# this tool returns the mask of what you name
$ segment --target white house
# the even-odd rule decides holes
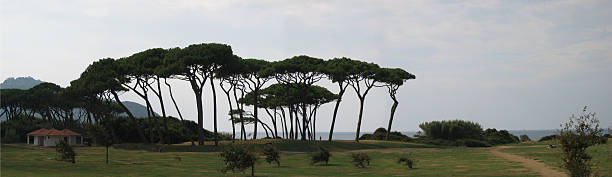
[[[28,133],[27,144],[42,146],[55,146],[62,139],[68,142],[69,145],[83,145],[83,140],[81,134],[75,132],[68,129],[59,130],[55,129],[50,129],[50,130],[42,128],[38,130]]]

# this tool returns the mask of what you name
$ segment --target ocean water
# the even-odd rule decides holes
[[[530,139],[534,140],[538,140],[542,137],[555,134],[558,133],[558,130],[507,130],[512,134],[517,136],[524,135],[528,135]],[[333,136],[333,140],[354,140],[355,138],[356,133],[354,132],[334,132]],[[329,135],[329,132],[317,132],[316,135],[317,139],[327,140]],[[414,131],[402,131],[401,133],[408,136],[413,137],[418,132]],[[257,136],[262,138],[267,136],[265,135],[267,134],[259,132]],[[370,134],[373,132],[360,132],[360,136],[364,134]],[[281,134],[281,132],[278,133]]]

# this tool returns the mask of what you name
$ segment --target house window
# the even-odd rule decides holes
[[[80,137],[76,137],[76,144],[82,144],[81,140],[82,142],[82,138]]]
[[[64,141],[68,143],[68,137],[64,136],[66,137],[63,137]]]
[[[34,144],[34,137],[29,137],[28,136],[29,140],[28,144]]]

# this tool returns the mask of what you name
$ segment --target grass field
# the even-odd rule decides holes
[[[331,149],[332,155],[329,166],[319,165],[311,165],[309,153],[315,145],[311,142],[289,141],[262,141],[254,144],[272,143],[283,151],[281,155],[281,167],[268,164],[262,161],[256,165],[255,175],[260,176],[516,176],[538,176],[517,163],[504,160],[489,154],[487,148],[440,147],[407,143],[372,141],[364,141],[360,143],[344,142],[331,142],[321,143],[325,147]],[[36,148],[25,145],[2,145],[1,163],[1,169],[2,176],[237,176],[248,176],[248,173],[231,173],[224,174],[218,171],[222,167],[223,163],[217,152],[206,152],[210,146],[199,149],[204,152],[155,152],[139,150],[130,150],[114,148],[110,149],[110,164],[104,164],[104,147],[76,147],[76,164],[61,162],[54,160],[55,152],[53,148]],[[367,168],[360,169],[351,164],[350,154],[356,152],[367,152],[372,160],[372,164]],[[402,156],[408,153],[413,153],[413,157],[417,159],[414,170],[395,162]],[[182,150],[190,145],[173,145],[182,147],[165,147],[169,150]]]
[[[539,142],[523,143],[515,145],[511,145],[512,148],[504,149],[500,151],[522,156],[542,162],[558,170],[563,172],[568,173],[565,169],[560,168],[561,164],[561,156],[562,156],[560,148],[549,148],[541,147],[553,143],[549,141],[544,142]],[[607,144],[601,145],[592,146],[587,149],[588,153],[593,157],[592,161],[596,163],[595,172],[600,176],[612,176],[612,139],[610,139]]]

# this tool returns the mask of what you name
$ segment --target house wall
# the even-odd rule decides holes
[[[68,144],[72,146],[73,145],[82,145],[76,143],[77,136],[42,136],[39,138],[45,138],[44,142],[44,146],[56,146],[59,142],[59,141],[64,139],[64,137],[68,137]]]

